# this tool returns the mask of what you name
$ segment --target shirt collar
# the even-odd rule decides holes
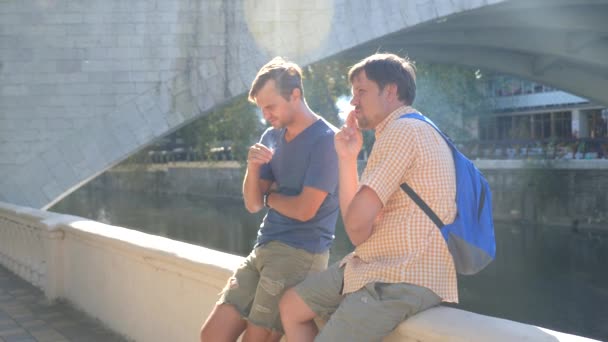
[[[391,113],[382,121],[376,126],[375,131],[375,135],[376,139],[379,136],[389,123],[399,118],[401,115],[410,113],[417,112],[413,107],[406,105],[405,105],[398,108]]]

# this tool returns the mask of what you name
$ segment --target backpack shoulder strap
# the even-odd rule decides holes
[[[435,213],[417,193],[406,183],[402,183],[400,186],[410,197],[426,214],[433,222],[438,228],[442,228],[445,224],[441,220]]]
[[[409,113],[401,115],[400,118],[407,118],[416,119],[425,122],[434,128],[444,139],[450,148],[454,151],[455,147],[450,137],[449,137],[438,128],[430,119],[423,115],[419,113],[415,112],[411,113]]]
[[[432,209],[425,202],[407,183],[400,184],[400,186],[404,192],[406,192],[409,196],[426,214],[434,223],[437,227],[441,229],[445,225]],[[429,124],[439,132],[446,142],[452,147],[452,145],[448,138],[437,128],[434,123],[424,116],[419,113],[415,112],[413,113],[408,113],[399,117],[402,118],[410,118],[419,120],[425,122]]]

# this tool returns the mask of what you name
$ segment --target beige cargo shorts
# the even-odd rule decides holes
[[[365,342],[381,341],[384,336],[388,335],[403,321],[417,313],[437,305],[441,302],[441,298],[432,291],[426,288],[406,283],[390,283],[372,282],[355,292],[344,295],[342,293],[343,288],[344,270],[337,262],[329,267],[326,271],[310,275],[295,287],[296,292],[314,313],[327,322],[316,338],[315,342],[330,342],[334,341]]]
[[[278,306],[279,301],[285,290],[294,286],[305,279],[307,275],[321,271],[327,268],[329,251],[317,254],[310,253],[302,249],[298,249],[277,241],[271,241],[265,245],[255,248],[235,272],[222,292],[217,304],[231,304],[238,310],[243,318],[258,326],[278,331],[283,332]]]

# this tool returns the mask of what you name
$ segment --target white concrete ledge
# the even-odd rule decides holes
[[[112,226],[82,218],[20,207],[0,202],[0,262],[28,281],[42,289],[50,299],[63,298],[79,309],[100,320],[111,329],[136,341],[195,341],[201,324],[212,308],[228,277],[242,261],[241,257],[120,227]],[[385,341],[390,342],[407,341],[592,341],[581,337],[564,334],[533,326],[445,307],[437,307],[420,314],[401,324]]]
[[[521,323],[483,315],[448,307],[436,307],[423,312],[411,318],[399,325],[393,334],[384,339],[384,342],[423,341],[446,342],[501,342],[530,341],[557,342],[561,341],[576,342],[589,342],[594,340]]]

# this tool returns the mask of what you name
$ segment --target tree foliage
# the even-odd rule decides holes
[[[208,158],[212,147],[230,146],[232,149],[232,155],[235,160],[245,160],[247,155],[248,147],[256,141],[262,131],[263,127],[254,105],[248,102],[247,97],[243,95],[225,105],[215,109],[206,114],[201,118],[177,132],[184,140],[187,145],[194,146]]]
[[[475,118],[490,110],[489,103],[483,91],[485,81],[481,72],[475,69],[453,65],[421,63],[416,63],[417,75],[417,96],[413,106],[432,119],[447,134],[455,140],[467,140],[472,138],[472,133],[475,129]],[[350,98],[350,86],[347,76],[348,69],[358,61],[340,58],[339,60],[326,60],[304,68],[304,81],[306,98],[311,108],[324,116],[338,127],[342,124],[336,105],[338,98],[345,96]],[[364,131],[364,146],[369,154],[374,140],[373,131]]]
[[[485,80],[481,71],[475,69],[453,65],[417,63],[417,95],[414,107],[430,118],[447,134],[455,140],[467,140],[472,138],[472,132],[476,129],[472,126],[476,123],[476,118],[490,110],[490,103],[484,93]]]
[[[350,87],[346,73],[348,69],[348,61],[342,60],[328,60],[303,68],[303,81],[305,98],[311,109],[339,128],[342,124],[338,115],[338,108],[336,105],[339,97],[350,94]]]
[[[471,138],[471,124],[475,122],[474,118],[489,110],[489,104],[483,93],[484,80],[479,70],[451,65],[417,63],[417,96],[413,106],[428,116],[445,132],[455,140],[466,140]],[[174,137],[181,137],[188,146],[196,147],[201,153],[208,155],[211,148],[221,146],[231,145],[234,160],[245,160],[249,146],[255,142],[265,127],[254,105],[248,102],[246,96],[243,95],[226,104],[211,111],[187,126],[174,133]],[[338,127],[342,125],[336,104],[340,97],[350,97],[351,92],[347,74],[349,67],[355,64],[357,60],[341,59],[329,59],[303,68],[304,95],[310,108]],[[374,131],[365,131],[364,136],[364,146],[369,154],[374,140]]]

